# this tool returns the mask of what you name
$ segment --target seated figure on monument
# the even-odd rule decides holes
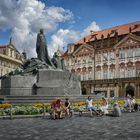
[[[52,62],[56,68],[60,69],[65,70],[64,59],[60,56],[56,53],[58,52],[55,52],[52,59]]]

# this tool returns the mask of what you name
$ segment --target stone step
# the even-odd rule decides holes
[[[4,99],[0,101],[3,103],[10,103],[17,104],[21,104],[26,103],[24,104],[29,103],[46,103],[50,102],[49,103],[53,101],[54,100],[59,97],[60,98],[61,98],[64,103],[65,99],[65,98],[69,98],[70,100],[70,101],[74,102],[81,101],[85,101],[88,97],[88,95],[84,95],[78,96],[80,95],[76,96],[69,96],[71,95],[65,96],[60,95],[62,96],[38,96],[34,95],[32,96],[6,96],[2,98]],[[94,100],[101,99],[101,97],[95,96],[94,96],[93,100],[94,98]]]

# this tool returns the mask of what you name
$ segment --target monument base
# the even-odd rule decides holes
[[[69,71],[65,71],[56,69],[49,70],[51,69],[39,69],[38,73],[34,76],[32,75],[28,75],[20,76],[19,75],[4,77],[2,80],[2,95],[14,95],[19,96],[38,95],[51,95],[55,96],[64,95],[80,95],[81,93],[80,81],[76,75],[68,72]]]

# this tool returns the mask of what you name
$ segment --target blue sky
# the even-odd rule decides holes
[[[3,0],[0,4],[0,13],[3,13],[0,16],[0,44],[6,44],[11,36],[13,37],[16,45],[21,51],[24,49],[28,51],[30,47],[26,47],[36,43],[32,43],[30,42],[35,42],[35,38],[38,28],[39,24],[43,29],[43,26],[47,32],[46,36],[49,44],[50,51],[54,50],[58,47],[62,48],[62,46],[66,46],[67,43],[70,43],[75,41],[84,35],[88,34],[87,28],[94,26],[92,23],[96,24],[95,30],[99,27],[100,29],[104,29],[115,26],[129,23],[134,22],[140,20],[140,0],[40,0],[40,3],[36,0],[30,0],[30,2],[27,0],[18,0],[19,2],[15,0]],[[45,12],[51,12],[46,16],[42,15],[43,20],[37,19],[30,20],[29,16],[33,17],[31,10],[29,13],[32,15],[27,15],[29,11],[26,11],[26,19],[23,10],[27,7],[33,8],[35,12],[39,13],[41,10],[45,10]],[[57,11],[60,14],[58,18]],[[16,19],[16,16],[19,17],[19,19]],[[28,34],[33,34],[32,37]],[[13,11],[12,8],[17,9]],[[6,8],[8,7],[8,13]],[[41,24],[47,24],[44,26]],[[39,8],[36,6],[40,6]],[[55,14],[52,12],[56,12]],[[36,52],[30,52],[35,53]],[[15,24],[14,22],[15,19]]]
[[[139,17],[140,10],[139,5],[140,7],[140,1],[138,0],[42,0],[47,3],[46,4],[50,6],[52,5],[64,7],[66,9],[68,9],[72,11],[74,15],[75,24],[73,26],[74,29],[77,30],[82,30],[88,26],[93,20],[103,29],[115,26],[132,22],[139,21],[140,19],[140,15]],[[68,27],[68,25],[64,24],[63,27]]]

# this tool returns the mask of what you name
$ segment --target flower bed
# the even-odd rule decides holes
[[[11,112],[12,114],[13,115],[35,115],[42,114],[44,111],[45,108],[45,112],[49,112],[49,111],[51,108],[51,103],[35,103],[37,104],[25,105],[20,105],[4,104],[0,104],[0,116],[3,116],[10,115]],[[77,111],[86,109],[86,102],[82,101],[78,102],[72,102],[71,104],[71,108],[72,108],[74,112],[79,112]],[[123,105],[125,104],[125,100],[109,100],[109,109],[113,109],[112,108],[115,102],[117,102],[121,107],[123,110]],[[95,100],[97,101],[93,101],[93,104],[95,108],[99,108],[103,103],[102,100]],[[140,103],[140,99],[135,99],[137,100],[135,101]],[[12,112],[9,111],[13,110],[12,111]]]

